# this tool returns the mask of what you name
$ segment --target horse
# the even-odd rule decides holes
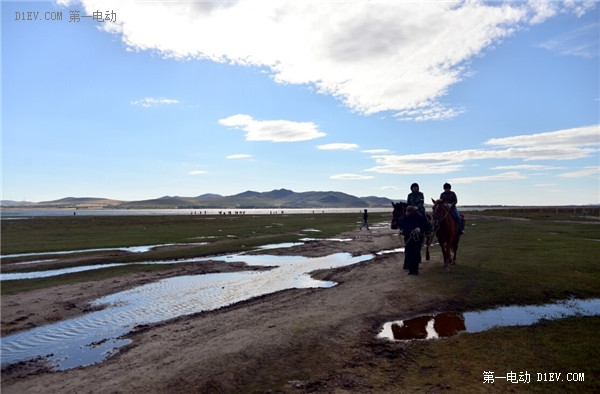
[[[404,215],[408,206],[408,203],[402,202],[396,203],[392,202],[393,209],[392,215],[391,228],[395,230],[400,228],[400,220]],[[429,261],[430,259],[429,247],[431,244],[433,236],[431,232],[427,231],[424,235],[424,243],[426,247],[426,260]],[[431,215],[426,214],[427,221],[431,223],[432,219]]]
[[[453,213],[449,204],[445,204],[442,200],[436,200],[432,199],[433,205],[433,215],[434,231],[441,247],[444,260],[444,272],[450,272],[450,265],[456,265],[456,256],[460,237],[460,233],[457,221]]]

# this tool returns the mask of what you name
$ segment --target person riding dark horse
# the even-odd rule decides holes
[[[464,234],[464,221],[458,211],[456,207],[458,200],[456,195],[451,189],[451,185],[448,183],[443,184],[444,192],[441,193],[440,198],[444,203],[449,205],[452,212],[457,221],[459,228],[461,234]]]
[[[413,183],[410,188],[411,192],[407,197],[407,203],[409,206],[413,206],[417,208],[421,215],[425,216],[424,197],[423,193],[419,191],[419,186],[417,183]]]

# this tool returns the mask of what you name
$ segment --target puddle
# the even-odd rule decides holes
[[[390,250],[386,250],[375,253],[378,255],[390,254],[395,253],[403,253],[405,252],[405,248],[403,247],[399,248]]]
[[[134,253],[142,253],[147,252],[154,248],[168,246],[172,246],[176,244],[161,244],[159,245],[138,246],[115,248],[101,248],[93,249],[71,250],[67,251],[47,252],[30,253],[18,254],[4,255],[0,256],[3,260],[4,258],[27,257],[36,256],[51,255],[58,255],[80,253],[94,252],[111,251],[116,251],[116,250],[129,252]]]
[[[452,336],[462,332],[473,333],[485,331],[495,327],[517,326],[532,325],[544,319],[551,320],[575,316],[600,316],[600,299],[575,300],[574,299],[553,304],[522,306],[510,306],[481,311],[467,312],[463,314],[457,313],[443,313],[435,315],[424,315],[409,319],[385,323],[377,337],[382,339],[399,340],[424,340]]]
[[[352,238],[301,238],[300,241],[305,242],[321,241],[340,242],[349,242],[353,240]]]
[[[177,264],[198,262],[207,260],[205,258],[194,258],[190,259],[184,259],[157,261],[153,261],[130,263],[121,263],[99,264],[84,266],[80,266],[68,268],[54,269],[40,271],[26,272],[22,272],[0,273],[0,281],[46,278],[54,276],[100,269],[136,264]],[[279,244],[272,244],[264,245],[253,249],[250,251],[261,250],[267,250],[281,248],[287,248],[304,244],[302,243],[281,243]],[[154,245],[156,246],[140,247],[131,247],[134,248],[151,248],[159,246],[168,246],[166,245]],[[14,265],[29,264],[33,262],[23,262],[21,263],[14,263]],[[74,251],[63,252],[66,253],[74,253]]]
[[[197,262],[206,260],[206,258],[194,258],[190,259],[185,259],[128,263],[121,263],[99,264],[67,268],[28,272],[22,272],[0,273],[0,281],[18,280],[44,278],[67,274],[107,268],[124,265],[139,264],[176,264]],[[283,248],[289,248],[301,245],[311,240],[321,240],[343,242],[349,241],[352,239],[312,239],[306,238],[296,242],[272,244],[263,245],[250,250],[247,252],[269,250]],[[125,250],[140,252],[146,251],[156,247],[165,246],[169,246],[166,244],[160,245],[125,248],[120,249]],[[54,260],[37,260],[39,261],[11,263],[14,265],[23,265],[44,262],[50,262]],[[64,252],[54,252],[58,254],[76,253],[78,251],[66,251]],[[95,249],[99,251],[105,249]],[[106,249],[110,251],[116,249]]]
[[[346,252],[317,258],[310,258],[298,256],[238,255],[203,258],[195,261],[213,260],[233,262],[242,261],[249,265],[274,267],[267,271],[248,271],[175,277],[166,279],[101,298],[93,302],[94,307],[103,305],[107,308],[83,316],[4,337],[1,342],[1,365],[32,359],[41,356],[46,358],[56,370],[61,370],[90,365],[104,360],[130,341],[121,337],[138,325],[155,323],[180,316],[216,309],[255,297],[293,288],[330,288],[337,283],[313,279],[309,273],[316,270],[350,265],[371,259],[372,255],[354,257]]]
[[[39,271],[18,273],[0,273],[0,280],[1,281],[44,278],[66,274],[81,272],[98,269],[107,268],[126,265],[127,264],[114,263],[109,264],[102,264],[86,266],[82,266],[67,268],[60,269]]]

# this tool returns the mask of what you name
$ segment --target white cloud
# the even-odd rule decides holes
[[[359,147],[357,144],[349,143],[333,143],[329,144],[321,145],[317,146],[317,149],[322,150],[353,150],[358,148]]]
[[[251,141],[290,142],[304,141],[319,138],[327,135],[323,132],[319,131],[317,126],[312,122],[296,122],[285,120],[254,120],[251,116],[243,114],[238,114],[219,120],[219,124],[229,127],[240,129],[246,131],[246,140]]]
[[[387,149],[372,149],[370,150],[365,150],[361,151],[364,153],[375,154],[384,154],[391,153],[391,151]]]
[[[574,178],[591,177],[595,177],[596,180],[600,179],[600,166],[589,166],[577,171],[560,174],[559,176],[565,178]]]
[[[460,113],[463,109],[450,107],[441,101],[451,87],[469,75],[469,61],[531,22],[538,23],[566,8],[550,2],[493,2],[471,1],[458,2],[436,1],[421,2],[365,1],[267,1],[257,0],[222,2],[82,0],[87,13],[100,9],[117,9],[117,23],[103,23],[101,28],[120,37],[130,51],[152,50],[165,57],[180,59],[208,59],[212,61],[265,68],[277,83],[304,84],[315,86],[319,93],[331,95],[355,111],[367,114],[391,111],[401,119],[420,120],[450,118]],[[587,11],[587,7],[571,1],[567,9],[578,14]]]
[[[522,175],[518,172],[506,172],[506,173],[495,175],[485,176],[469,177],[455,178],[450,180],[449,183],[459,184],[463,184],[476,182],[487,181],[492,181],[515,180],[526,179],[527,177]]]
[[[463,168],[463,162],[476,160],[495,159],[521,159],[526,161],[541,160],[569,160],[587,157],[594,153],[598,152],[598,148],[593,146],[600,146],[600,125],[596,125],[551,132],[494,139],[488,140],[485,144],[505,148],[503,149],[478,149],[405,155],[373,155],[372,157],[377,165],[367,171],[396,174],[443,174],[457,171]]]
[[[544,42],[539,45],[540,47],[561,55],[565,55],[589,58],[598,57],[600,49],[600,38],[598,34],[599,26],[599,22],[582,26]]]
[[[491,139],[486,142],[487,145],[511,147],[533,146],[540,147],[576,147],[581,146],[596,145],[600,144],[600,125],[592,125],[583,127],[526,135]]]
[[[189,172],[190,175],[201,175],[206,174],[206,171],[198,170],[194,170]]]
[[[150,107],[160,105],[178,104],[179,102],[180,101],[174,99],[160,98],[146,97],[141,99],[137,100],[131,102],[132,105],[139,105],[145,107]]]
[[[345,173],[343,174],[338,174],[330,176],[330,179],[347,180],[364,180],[371,179],[374,177],[372,176],[368,176],[356,174]]]
[[[380,190],[385,191],[389,190],[394,191],[400,190],[400,188],[396,186],[383,186],[379,188]]]
[[[251,158],[252,156],[253,155],[245,154],[233,154],[225,157],[227,158],[225,159],[240,159]]]
[[[550,166],[542,165],[511,165],[507,166],[496,166],[490,169],[495,170],[519,170],[534,171],[551,170],[555,170],[563,168],[563,167]]]

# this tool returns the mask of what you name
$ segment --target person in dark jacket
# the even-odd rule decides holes
[[[368,214],[367,209],[364,209],[363,218],[363,222],[359,229],[362,230],[362,228],[366,226],[367,230],[369,230],[370,232],[368,221]]]
[[[407,204],[410,206],[415,206],[422,215],[425,216],[424,197],[423,193],[419,191],[419,186],[416,182],[411,185],[411,193],[407,197]]]
[[[417,208],[413,206],[407,206],[406,213],[402,218],[400,223],[401,231],[404,237],[405,243],[405,267],[409,270],[408,275],[418,275],[418,270],[421,259],[421,248],[423,241],[423,234],[428,226],[426,218],[418,212]]]
[[[441,193],[440,198],[444,203],[451,205],[451,209],[457,221],[461,235],[464,233],[464,222],[456,207],[457,202],[458,202],[456,194],[451,190],[451,185],[448,183],[443,184],[444,192]]]

